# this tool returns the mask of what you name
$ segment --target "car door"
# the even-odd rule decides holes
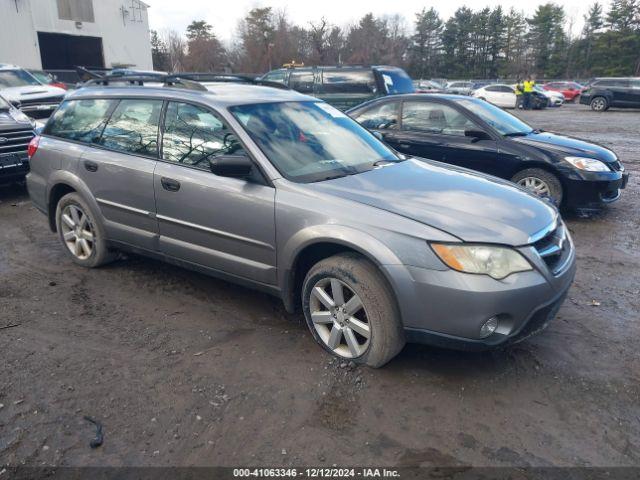
[[[94,109],[108,109],[111,113],[103,128],[96,128],[90,140],[92,146],[86,149],[80,160],[78,175],[90,189],[96,200],[104,217],[107,236],[111,239],[151,250],[156,248],[158,228],[155,218],[155,205],[153,175],[157,160],[159,123],[163,102],[155,99],[124,99],[117,101],[95,99],[79,101],[95,103]]]
[[[492,174],[498,170],[497,159],[497,145],[494,139],[481,139],[467,136],[465,132],[476,131],[484,131],[482,127],[460,110],[448,104],[430,99],[408,100],[402,103],[400,129],[397,134],[398,149],[404,153],[448,163]]]
[[[630,89],[630,102],[632,102],[632,106],[637,107],[635,108],[640,108],[640,79],[631,79],[630,82],[631,91]]]
[[[275,223],[275,189],[267,185],[256,167],[256,178],[251,180],[216,176],[210,171],[209,160],[223,154],[247,154],[233,132],[218,114],[207,108],[189,103],[170,101],[167,106],[163,127],[161,157],[154,175],[160,250],[168,256],[264,284],[276,284]]]
[[[608,81],[607,85],[612,94],[612,106],[628,107],[632,105],[632,98],[629,80],[621,79],[616,79]]]

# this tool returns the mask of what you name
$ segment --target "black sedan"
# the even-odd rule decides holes
[[[619,198],[629,179],[624,167],[613,152],[601,146],[574,138],[534,129],[516,117],[482,100],[462,96],[433,94],[428,96],[420,95],[399,95],[381,98],[359,105],[346,113],[367,128],[380,134],[387,143],[404,154],[436,160],[468,168],[510,180],[543,197],[549,197],[559,206],[570,208],[598,208]]]

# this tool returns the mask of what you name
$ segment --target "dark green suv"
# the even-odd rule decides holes
[[[411,79],[402,68],[390,66],[317,66],[319,67],[285,68],[270,71],[259,80],[281,83],[296,91],[317,97],[340,109],[345,110],[375,97],[394,94],[413,93],[414,89]]]

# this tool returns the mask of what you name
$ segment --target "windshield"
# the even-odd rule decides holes
[[[390,149],[357,123],[338,110],[323,102],[289,102],[254,104],[233,107],[229,109],[272,163],[286,178],[299,182],[312,182],[359,173],[375,168],[381,162],[395,162],[400,160]]]
[[[393,94],[414,93],[415,91],[412,79],[401,69],[378,69],[388,93]]]
[[[0,86],[5,88],[35,85],[41,85],[32,75],[27,72],[23,70],[0,70]]]
[[[500,133],[507,136],[524,135],[531,133],[534,130],[528,125],[513,115],[487,102],[481,100],[463,99],[457,99],[458,104],[470,110],[481,118],[492,127]]]

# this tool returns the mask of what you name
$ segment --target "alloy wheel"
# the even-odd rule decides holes
[[[311,291],[309,304],[312,322],[316,332],[326,347],[339,356],[346,358],[356,358],[365,353],[369,345],[371,336],[371,327],[363,304],[359,296],[345,283],[335,278],[323,278],[315,284]]]
[[[94,229],[90,219],[79,205],[71,204],[64,207],[61,216],[61,230],[62,236],[67,247],[72,254],[80,260],[84,260],[90,257],[94,248]]]
[[[551,196],[551,191],[549,185],[545,182],[539,178],[535,177],[525,177],[518,181],[518,184],[526,189],[539,196],[543,197],[547,196]]]
[[[606,101],[602,98],[595,98],[591,103],[592,108],[596,111],[600,111],[604,110],[606,106]]]

